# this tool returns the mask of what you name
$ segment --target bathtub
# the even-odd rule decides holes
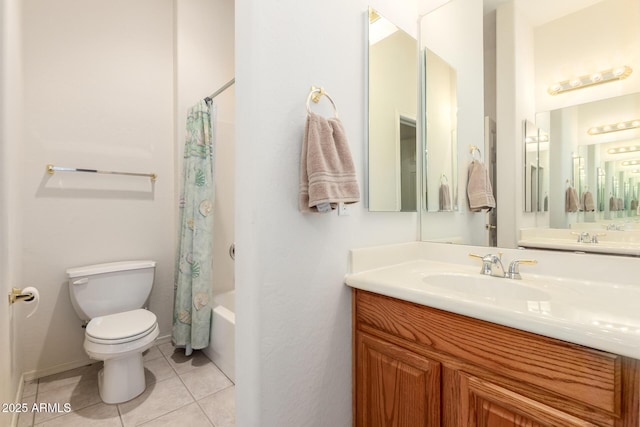
[[[229,379],[235,383],[235,291],[224,292],[213,296],[214,304],[212,320],[211,337],[209,346],[203,351],[224,373]]]

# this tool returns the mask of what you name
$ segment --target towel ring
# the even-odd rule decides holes
[[[335,104],[331,97],[326,93],[323,87],[318,87],[312,86],[306,102],[307,113],[310,113],[310,103],[311,99],[314,103],[318,103],[323,95],[329,100],[333,108],[335,117],[338,118],[338,112]]]
[[[482,160],[482,154],[477,145],[469,145],[469,150],[471,154],[472,159],[476,160],[475,154],[476,152],[478,153],[478,157],[477,160]]]
[[[447,184],[448,186],[448,180],[447,176],[443,173],[440,178],[440,183],[443,184]]]

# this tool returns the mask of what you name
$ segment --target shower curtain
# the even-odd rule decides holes
[[[184,347],[187,356],[191,355],[192,350],[206,348],[209,343],[212,311],[212,250],[213,234],[214,168],[215,138],[211,123],[215,123],[216,106],[203,100],[189,110],[187,118],[183,166],[183,180],[179,208],[178,250],[176,256],[172,341],[176,347]]]

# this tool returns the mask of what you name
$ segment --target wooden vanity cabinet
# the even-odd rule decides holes
[[[640,365],[637,360],[604,352],[428,307],[360,290],[353,289],[353,383],[354,427],[394,426],[493,427],[581,426],[640,427]]]

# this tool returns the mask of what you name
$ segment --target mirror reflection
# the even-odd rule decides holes
[[[426,194],[426,210],[430,212],[447,212],[458,210],[457,169],[457,77],[456,70],[443,59],[426,47],[423,51],[424,81],[426,95],[424,108],[425,114],[425,166],[424,171]]]
[[[370,7],[369,11],[368,42],[368,197],[369,211],[416,211],[417,207],[416,114],[418,103],[417,75],[418,71],[417,44],[416,39],[399,28]]]
[[[623,165],[594,142],[578,143],[577,130],[564,126],[558,132],[556,124],[568,120],[573,111],[564,109],[640,92],[640,26],[640,9],[638,0],[578,0],[560,3],[550,0],[484,0],[485,9],[473,0],[452,0],[422,17],[420,24],[420,49],[427,48],[455,68],[457,77],[457,171],[458,210],[446,213],[434,212],[433,198],[438,190],[429,187],[429,181],[438,183],[438,173],[427,181],[425,210],[421,215],[421,236],[423,240],[452,242],[477,245],[493,244],[487,234],[494,226],[487,214],[470,212],[466,199],[469,146],[479,146],[484,162],[496,171],[493,183],[497,198],[497,246],[516,247],[520,245],[523,230],[561,230],[573,240],[570,227],[607,221],[634,221],[640,191],[630,163]],[[496,140],[496,162],[490,161],[490,140]],[[495,133],[483,124],[496,122]],[[623,119],[608,119],[601,122],[603,126]],[[431,174],[427,148],[427,178]],[[567,202],[568,188],[575,193]]]
[[[635,223],[638,218],[638,198],[640,191],[640,94],[636,93],[564,108],[536,115],[539,121],[551,123],[551,154],[558,162],[558,167],[553,170],[554,182],[561,180],[566,186],[552,186],[549,224],[550,228],[590,228],[602,230],[622,219],[618,224],[627,228],[635,228]],[[566,195],[575,192],[575,202]]]
[[[490,164],[486,141],[496,139],[492,136],[485,137],[484,105],[483,8],[482,2],[474,0],[451,0],[421,17],[419,24],[421,63],[423,67],[421,78],[421,141],[424,157],[421,221],[421,240],[479,245],[495,244],[495,220],[474,201],[473,207],[469,206],[468,189],[468,177],[472,163],[476,183],[481,183],[485,179],[484,169],[476,167],[479,163]],[[473,193],[481,195],[484,186],[479,184]]]
[[[524,212],[547,212],[549,203],[548,186],[549,179],[548,177],[549,151],[549,133],[532,122],[525,119],[524,126],[524,163],[523,167],[524,175]]]

